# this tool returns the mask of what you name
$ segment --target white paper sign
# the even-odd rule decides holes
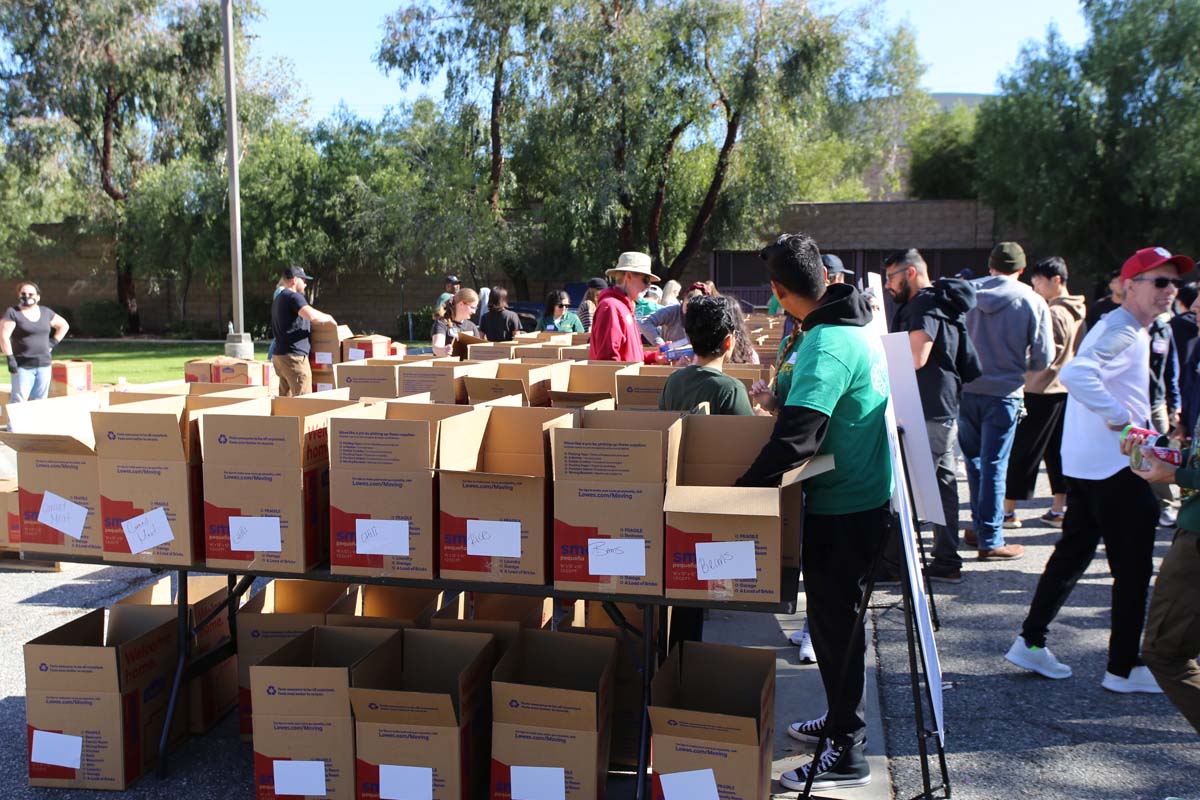
[[[410,556],[409,522],[405,520],[391,520],[357,519],[356,524],[356,552],[365,555],[381,555]]]
[[[75,769],[80,769],[82,745],[82,737],[56,733],[39,730],[33,730],[33,739],[30,758],[32,762]]]
[[[565,800],[565,769],[560,767],[529,767],[513,766],[510,771],[511,793],[511,800]]]
[[[128,520],[121,523],[123,531],[129,545],[131,553],[136,554],[170,542],[174,541],[174,536],[165,512],[164,508],[158,507],[146,513]]]
[[[274,784],[274,794],[279,795],[316,796],[322,797],[326,796],[326,766],[323,760],[275,760],[273,764]]]
[[[333,364],[332,353],[325,351],[315,353],[314,357],[315,363],[329,365]]]
[[[519,521],[467,520],[467,554],[474,556],[491,556],[517,558],[521,557],[521,529]]]
[[[361,360],[366,358],[366,351],[359,348],[348,348],[349,360]]]
[[[697,543],[695,548],[698,580],[752,579],[757,578],[755,548],[755,543],[751,541]]]
[[[231,550],[240,551],[282,552],[280,521],[278,517],[237,517],[231,516],[229,520],[230,538]]]
[[[711,768],[700,770],[661,775],[660,778],[665,800],[720,800],[713,770]]]
[[[327,383],[316,383],[316,391],[320,392],[329,391],[334,388],[333,384]]]
[[[78,540],[82,538],[84,525],[89,510],[85,507],[70,501],[49,491],[45,491],[37,518],[38,522],[59,531],[64,534]]]
[[[379,768],[380,781],[379,786],[379,800],[433,800],[433,768],[427,767],[400,766],[383,764]]]
[[[645,577],[645,559],[646,542],[642,539],[616,539],[588,538],[588,575]]]

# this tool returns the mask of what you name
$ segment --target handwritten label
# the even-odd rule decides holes
[[[697,543],[695,548],[697,575],[700,580],[753,579],[757,577],[755,550],[755,543],[751,541]]]
[[[521,529],[519,521],[467,520],[467,554],[474,556],[490,556],[516,558],[521,557]]]
[[[534,767],[512,766],[510,771],[511,793],[512,800],[565,800],[565,769],[560,767]]]
[[[84,526],[88,511],[86,507],[79,505],[49,491],[45,491],[38,515],[37,521],[77,540],[82,538]]]
[[[273,760],[274,790],[275,795],[326,796],[326,766],[324,761],[318,760]]]
[[[164,508],[158,507],[146,513],[122,522],[122,528],[130,548],[130,552],[136,554],[173,541],[174,537]]]
[[[315,353],[314,357],[315,363],[319,364],[330,365],[333,363],[332,353],[325,351]]]
[[[230,538],[230,549],[239,551],[282,552],[280,521],[278,517],[237,517],[231,516],[229,520]]]
[[[380,800],[433,800],[433,769],[429,767],[402,766],[382,764],[379,768],[380,779],[379,790]]]
[[[405,520],[391,520],[357,519],[356,524],[356,553],[367,555],[379,555],[410,556],[409,522]]]
[[[44,731],[34,729],[33,734],[33,739],[30,758],[31,762],[75,769],[80,769],[82,745],[82,737]]]
[[[356,348],[348,348],[349,360],[361,360],[366,358],[366,352],[364,349]]]
[[[710,768],[701,770],[664,774],[660,778],[664,800],[720,800],[713,770]]]
[[[588,538],[588,575],[644,577],[646,572],[645,565],[646,542],[642,539],[598,539]]]

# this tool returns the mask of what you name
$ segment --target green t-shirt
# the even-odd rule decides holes
[[[808,479],[805,483],[807,509],[815,514],[828,515],[850,514],[879,507],[888,501],[892,492],[892,474],[885,419],[889,387],[885,356],[879,337],[865,327],[822,324],[806,332],[798,351],[786,405],[808,408],[829,416],[828,430],[817,454],[832,454],[836,462],[835,469]]]
[[[772,294],[768,304],[767,314],[774,315],[779,314],[782,308],[777,298]]]
[[[712,415],[754,415],[746,388],[742,382],[714,368],[693,365],[681,368],[668,377],[659,401],[659,409],[669,411],[689,411],[701,402],[709,402]]]
[[[563,316],[556,324],[552,318],[544,316],[539,317],[536,326],[537,330],[541,331],[585,333],[582,322],[578,316],[573,312],[564,312]]]

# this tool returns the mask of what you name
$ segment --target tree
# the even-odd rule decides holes
[[[64,125],[32,118],[21,118],[0,130],[0,274],[11,274],[19,269],[17,251],[24,246],[47,244],[32,228],[35,223],[56,222],[71,214],[82,211],[85,206],[84,199],[71,181],[70,170],[77,156],[70,145],[70,136]]]
[[[908,187],[911,196],[918,199],[964,199],[977,197],[976,154],[975,133],[976,113],[964,105],[958,104],[929,118],[911,131],[908,140],[911,153]]]
[[[214,151],[220,143],[219,108],[221,29],[218,4],[196,0],[9,0],[0,6],[0,33],[12,49],[0,72],[6,92],[5,105],[7,114],[66,120],[88,160],[80,179],[101,191],[110,204],[104,220],[120,242],[126,205],[148,165],[168,163],[190,149]],[[131,333],[140,330],[134,265],[125,257],[127,249],[117,246],[115,264],[118,298],[128,311]]]
[[[1133,250],[1153,244],[1195,252],[1200,238],[1200,112],[1200,4],[1153,0],[1094,0],[1083,6],[1091,36],[1076,52],[1069,48],[1052,28],[1044,45],[1025,47],[1013,72],[1003,78],[1001,95],[984,103],[979,112],[976,140],[981,195],[1004,216],[1087,272],[1100,274],[1123,262]]]

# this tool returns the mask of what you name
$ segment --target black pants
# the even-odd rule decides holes
[[[1146,611],[1148,589],[1153,569],[1152,559],[1158,513],[1158,504],[1149,484],[1126,468],[1103,480],[1067,479],[1068,504],[1061,535],[1038,583],[1022,632],[1029,646],[1045,646],[1048,627],[1066,601],[1080,577],[1089,565],[1102,538],[1113,582],[1111,597],[1111,626],[1107,671],[1125,678],[1131,669],[1140,664],[1139,647]]]
[[[827,699],[828,712],[826,729],[832,741],[843,744],[864,741],[866,726],[863,705],[865,677],[865,646],[863,625],[855,626],[868,571],[881,543],[887,535],[892,516],[888,504],[872,510],[844,515],[805,514],[802,553],[809,628]],[[832,702],[844,670],[845,680],[838,702]],[[854,645],[848,663],[842,662],[852,641]]]
[[[1006,500],[1028,500],[1034,496],[1040,465],[1044,458],[1053,494],[1065,494],[1067,490],[1062,470],[1061,452],[1065,408],[1068,394],[1045,394],[1025,393],[1024,400],[1027,415],[1018,424],[1006,474]]]

